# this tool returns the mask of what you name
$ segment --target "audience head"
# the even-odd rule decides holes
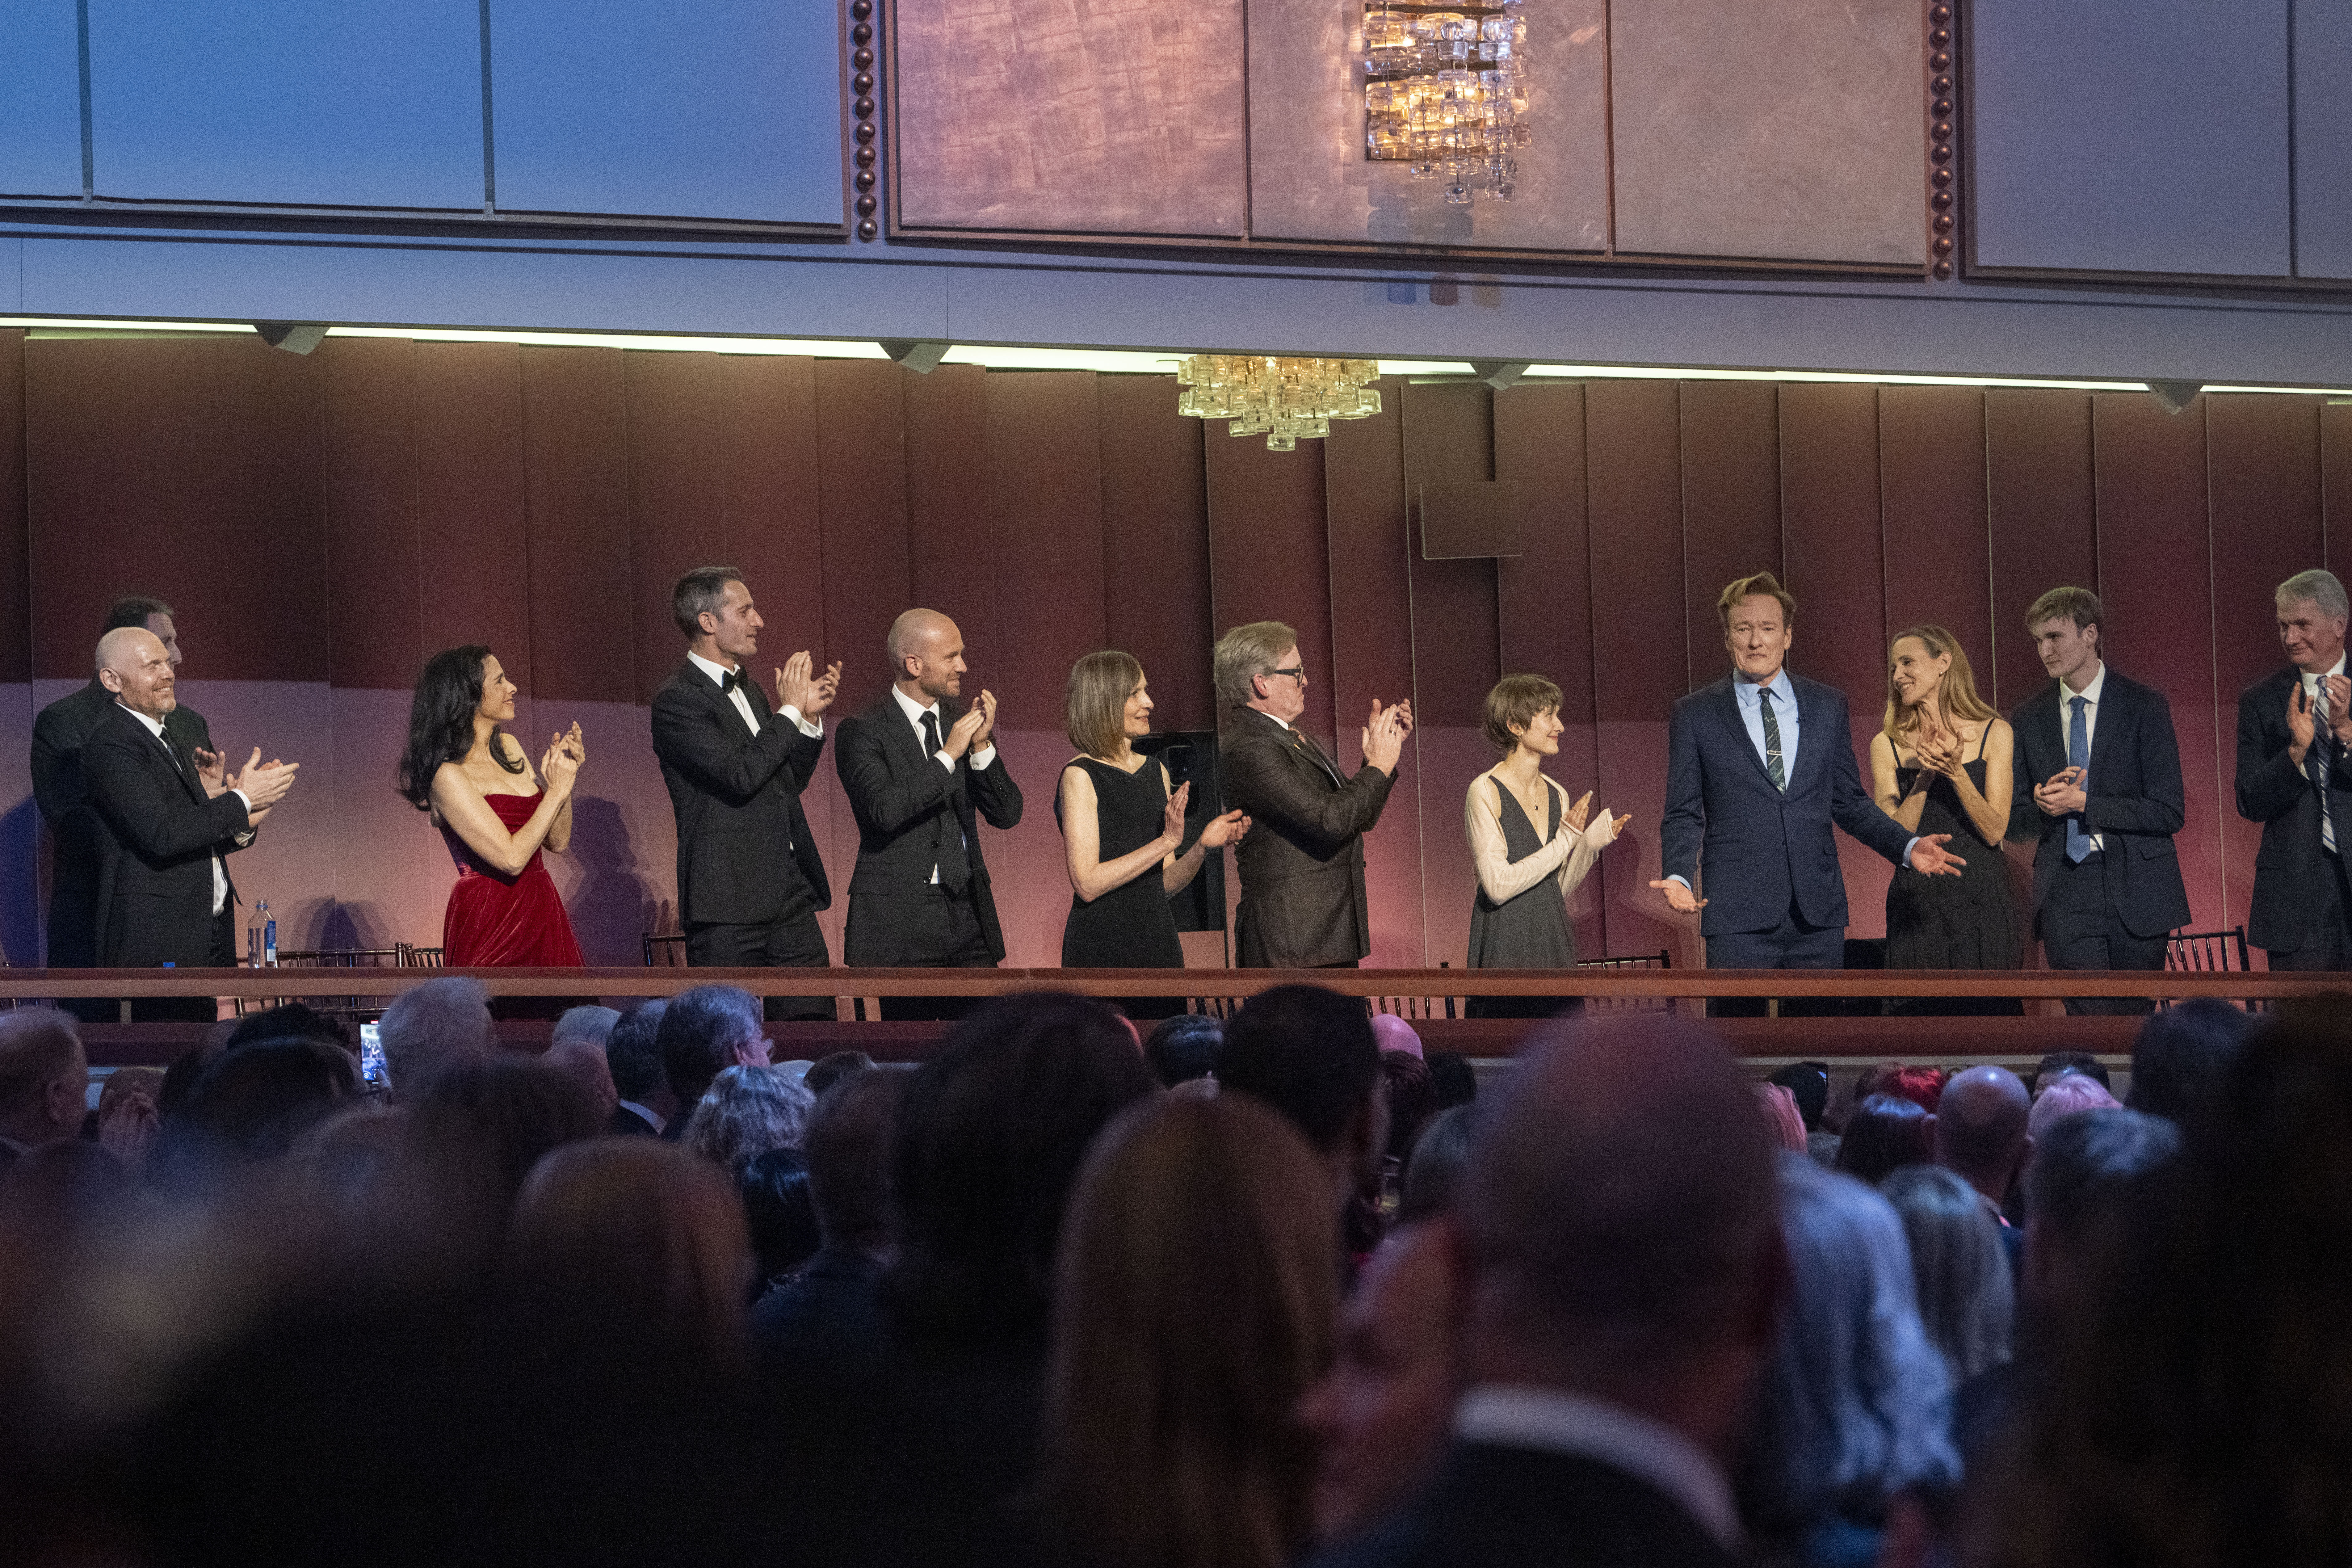
[[[1697,1026],[1661,1015],[1547,1025],[1521,1053],[1496,1103],[1481,1111],[1458,1217],[1475,1269],[1465,1341],[1470,1380],[1559,1387],[1615,1403],[1675,1427],[1705,1447],[1724,1447],[1739,1420],[1756,1369],[1770,1348],[1781,1274],[1770,1140],[1748,1087],[1719,1041]]]
[[[1411,1155],[1423,1131],[1440,1110],[1434,1080],[1422,1057],[1399,1050],[1382,1049],[1380,1061],[1389,1110],[1389,1137],[1383,1152],[1387,1158],[1397,1161],[1400,1166]]]
[[[2104,1088],[2112,1089],[2109,1070],[2095,1053],[2078,1050],[2063,1050],[2044,1054],[2033,1071],[2023,1079],[2030,1092],[2035,1092],[2066,1073],[2078,1073],[2095,1079]]]
[[[2031,1154],[2030,1098],[2022,1083],[2010,1071],[1996,1066],[1978,1066],[1957,1074],[1944,1090],[1934,1121],[1935,1163],[1953,1171],[1995,1205],[2003,1204]]]
[[[2009,1359],[2016,1294],[1999,1223],[1974,1188],[1950,1169],[1916,1165],[1895,1172],[1881,1184],[1881,1191],[1900,1217],[1909,1247],[1917,1307],[1927,1337],[1943,1356],[1954,1387]]]
[[[223,1047],[231,1050],[256,1043],[287,1039],[310,1040],[350,1051],[353,1045],[344,1026],[300,1002],[285,1003],[237,1019]]]
[[[584,1037],[556,1041],[541,1058],[545,1064],[571,1077],[588,1092],[600,1115],[609,1121],[621,1099],[614,1081],[604,1044]]]
[[[841,1079],[819,1097],[810,1114],[803,1146],[809,1195],[824,1245],[881,1257],[892,1241],[891,1154],[899,1106],[912,1075],[906,1070],[877,1068]]]
[[[567,1074],[541,1061],[504,1056],[458,1063],[430,1078],[421,1094],[407,1101],[403,1155],[411,1199],[428,1207],[427,1220],[445,1218],[453,1245],[491,1245],[503,1231],[509,1210],[530,1169],[550,1151],[601,1134],[605,1125],[587,1090]]]
[[[1430,1068],[1442,1107],[1448,1108],[1470,1104],[1476,1100],[1478,1089],[1475,1071],[1467,1057],[1456,1052],[1439,1051],[1427,1053],[1424,1058]]]
[[[1324,1159],[1338,1203],[1346,1201],[1377,1165],[1386,1148],[1381,1055],[1362,1001],[1315,986],[1286,984],[1253,996],[1230,1022],[1216,1074],[1224,1091],[1251,1094],[1285,1115]]]
[[[176,708],[176,682],[171,660],[163,643],[151,632],[139,628],[121,628],[108,632],[98,644],[96,655],[100,682],[124,707],[159,723]]]
[[[758,1279],[769,1280],[800,1267],[818,1251],[823,1237],[813,1205],[804,1158],[797,1148],[773,1147],[752,1156],[740,1165],[737,1177],[743,1203]]]
[[[2167,1119],[2118,1109],[2090,1110],[2061,1120],[2038,1139],[2026,1185],[2028,1223],[2021,1296],[2034,1310],[2063,1312],[2088,1289],[2089,1254],[2098,1231],[2120,1219],[2119,1202],[2179,1155],[2183,1143],[2179,1125]]]
[[[496,1037],[486,993],[478,982],[459,976],[447,976],[425,982],[403,993],[383,1014],[378,1028],[394,1099],[411,1102],[429,1087],[432,1079],[454,1065],[483,1059],[495,1048]]]
[[[2029,1127],[2033,1142],[2044,1136],[2052,1126],[2067,1117],[2092,1110],[2120,1108],[2120,1103],[2104,1087],[2085,1076],[2069,1073],[2050,1083],[2034,1100],[2029,1118]]]
[[[771,1048],[765,1034],[761,1002],[738,987],[714,984],[689,989],[673,997],[660,1021],[656,1037],[667,1087],[676,1099],[679,1115],[688,1115],[721,1071],[732,1065],[767,1066]]]
[[[1474,1107],[1464,1103],[1442,1110],[1424,1125],[1411,1152],[1399,1184],[1399,1223],[1410,1223],[1454,1212],[1468,1168],[1472,1138]]]
[[[188,1090],[204,1067],[219,1055],[226,1047],[207,1042],[182,1052],[166,1067],[157,1094],[157,1108],[160,1115],[168,1122],[184,1102]]]
[[[1165,1088],[1208,1077],[1213,1072],[1223,1040],[1223,1026],[1215,1017],[1192,1013],[1159,1021],[1144,1042],[1144,1057],[1154,1075]]]
[[[1895,1068],[1881,1078],[1874,1092],[1912,1100],[1931,1114],[1937,1111],[1948,1076],[1944,1070],[1934,1067],[1911,1066]]]
[[[835,1084],[858,1073],[874,1068],[877,1065],[873,1058],[860,1049],[846,1049],[831,1053],[814,1061],[803,1076],[802,1082],[813,1096],[821,1097]]]
[[[1807,1152],[1807,1134],[1792,1092],[1780,1084],[1758,1083],[1750,1086],[1779,1147],[1801,1153]]]
[[[1790,1542],[1840,1511],[1862,1519],[1877,1516],[1888,1500],[1913,1488],[1946,1489],[1958,1479],[1958,1462],[1945,1425],[1951,1379],[1919,1318],[1905,1228],[1885,1196],[1848,1176],[1823,1171],[1802,1156],[1781,1153],[1778,1169],[1790,1282],[1780,1342],[1763,1378],[1739,1490],[1751,1529],[1763,1542]]]
[[[1066,734],[1082,755],[1115,759],[1128,752],[1130,736],[1150,734],[1150,718],[1154,707],[1146,690],[1146,679],[1141,665],[1129,653],[1106,649],[1085,656],[1076,662],[1068,678],[1066,693]]]
[[[341,1048],[310,1040],[280,1038],[226,1050],[205,1065],[164,1125],[152,1160],[160,1179],[168,1184],[200,1182],[234,1167],[277,1161],[287,1154],[304,1133],[355,1100],[359,1092],[355,1061]]]
[[[1313,1508],[1316,1532],[1326,1541],[1355,1534],[1400,1509],[1428,1477],[1444,1450],[1462,1379],[1457,1345],[1460,1309],[1454,1228],[1407,1223],[1376,1250],[1361,1270],[1341,1316],[1335,1360],[1301,1402],[1300,1416],[1319,1445]]]
[[[1773,1072],[1765,1081],[1789,1089],[1808,1134],[1821,1130],[1822,1118],[1828,1103],[1830,1086],[1828,1067],[1822,1062],[1805,1061],[1788,1065]]]
[[[667,1000],[656,998],[638,1003],[617,1019],[605,1045],[608,1066],[621,1100],[646,1105],[667,1089],[658,1037],[659,1028],[668,1005]]]
[[[1426,1054],[1419,1034],[1406,1018],[1394,1013],[1373,1013],[1370,1020],[1376,1042],[1383,1052],[1395,1051],[1426,1061]]]
[[[1114,1012],[1097,1002],[1065,994],[1024,994],[992,1000],[959,1024],[908,1081],[898,1112],[891,1169],[900,1250],[885,1284],[889,1306],[903,1327],[920,1337],[973,1343],[1027,1342],[1044,1328],[1065,1202],[1089,1143],[1114,1114],[1157,1088]]]
[[[2130,1086],[2126,1102],[2130,1108],[2188,1126],[2215,1105],[2237,1058],[2257,1026],[2252,1016],[2221,999],[2200,996],[2153,1014],[2142,1026],[2133,1049]]]
[[[589,1005],[570,1007],[555,1020],[550,1044],[559,1046],[576,1041],[591,1044],[603,1050],[621,1016],[618,1010],[607,1006]]]
[[[1834,1168],[1873,1186],[1895,1170],[1904,1166],[1934,1163],[1936,1119],[1912,1100],[1886,1094],[1875,1094],[1862,1101],[1848,1121]]]
[[[739,1179],[751,1161],[774,1149],[800,1149],[814,1098],[801,1081],[773,1067],[736,1065],[719,1073],[694,1110],[683,1137],[683,1145]]]
[[[78,1136],[85,1116],[89,1076],[85,1052],[69,1015],[55,1008],[20,1008],[0,1016],[0,1136],[31,1146]]]
[[[1275,675],[1276,669],[1295,668],[1298,643],[1296,629],[1279,621],[1262,621],[1239,626],[1226,632],[1213,647],[1213,679],[1219,699],[1234,708],[1265,706],[1278,712],[1286,706],[1294,712],[1303,711],[1303,693],[1285,689],[1304,687],[1303,679]]]
[[[1316,1446],[1296,1414],[1299,1399],[1329,1363],[1339,1260],[1314,1151],[1276,1112],[1243,1096],[1151,1098],[1106,1129],[1072,1192],[1055,1295],[1044,1469],[1049,1519],[1080,1562],[1110,1565],[1193,1563],[1280,1567],[1308,1543]]]
[[[117,599],[109,608],[100,635],[125,628],[143,629],[154,635],[164,647],[168,662],[174,670],[183,663],[183,654],[177,638],[175,615],[171,606],[158,599],[142,595],[129,595]]]

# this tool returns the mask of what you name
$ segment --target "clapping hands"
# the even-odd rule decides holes
[[[575,751],[570,738],[562,734],[552,735],[540,763],[542,786],[548,793],[560,798],[570,793],[584,756],[584,746]],[[575,738],[578,731],[576,723],[572,731]]]
[[[2036,805],[2047,816],[2061,816],[2080,813],[2086,807],[2087,769],[2070,766],[2062,770],[2033,790]]]
[[[779,708],[794,708],[804,720],[814,721],[828,710],[837,696],[842,666],[837,660],[826,668],[822,675],[816,675],[812,656],[805,649],[790,657],[783,668],[775,671]]]
[[[1383,709],[1376,698],[1370,703],[1370,716],[1361,732],[1360,742],[1366,763],[1392,776],[1398,772],[1403,741],[1410,734],[1413,722],[1409,700]]]
[[[1191,784],[1188,780],[1175,788],[1164,807],[1162,837],[1171,854],[1182,848]],[[1200,842],[1204,848],[1216,848],[1240,840],[1249,828],[1251,820],[1244,813],[1235,809],[1213,818],[1203,826]]]
[[[1958,737],[1937,727],[1932,718],[1923,714],[1920,728],[1914,741],[1915,754],[1923,770],[1956,778],[1961,774],[1964,766]]]

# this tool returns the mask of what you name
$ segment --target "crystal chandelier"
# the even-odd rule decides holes
[[[1189,389],[1180,395],[1179,414],[1196,417],[1230,419],[1229,433],[1235,437],[1265,433],[1269,450],[1294,450],[1298,439],[1327,437],[1329,420],[1362,418],[1381,411],[1381,393],[1368,384],[1380,374],[1375,361],[1210,354],[1187,357],[1178,364],[1177,381]]]
[[[1529,140],[1524,118],[1528,104],[1523,58],[1526,24],[1519,14],[1521,0],[1469,0],[1462,5],[1394,4],[1387,0],[1365,0],[1363,25],[1367,159],[1410,163],[1414,178],[1445,179],[1445,201],[1463,205],[1478,195],[1508,202],[1515,194],[1516,152]]]

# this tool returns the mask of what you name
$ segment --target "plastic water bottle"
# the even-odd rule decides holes
[[[275,918],[268,913],[268,907],[265,900],[257,906],[264,917],[263,936],[263,959],[265,967],[277,967],[278,963],[276,924]]]
[[[266,918],[266,904],[257,904],[250,910],[247,925],[247,963],[249,967],[263,967],[264,922]]]

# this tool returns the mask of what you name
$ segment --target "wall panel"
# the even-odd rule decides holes
[[[415,388],[418,345],[397,340],[336,339],[321,345],[325,394],[324,493],[328,571],[326,630],[331,645],[330,677],[335,687],[404,690],[415,679],[421,657],[422,562],[419,550]]]
[[[629,516],[627,412],[623,354],[619,350],[584,347],[526,347],[520,350],[524,415],[524,465],[534,698],[627,703],[635,691]]]
[[[2323,510],[2325,565],[2343,577],[2352,567],[2352,406],[2323,405],[2320,411],[2320,481]]]
[[[1338,717],[1331,677],[1334,647],[1324,461],[1312,447],[1286,452],[1270,452],[1259,437],[1234,438],[1213,428],[1204,436],[1210,544],[1213,625],[1218,636],[1238,625],[1261,620],[1279,620],[1296,628],[1309,685],[1301,725],[1328,746],[1335,735]]]
[[[522,357],[515,344],[419,344],[416,361],[417,469],[419,499],[420,660],[438,649],[468,642],[490,645],[509,674],[525,692],[536,691],[531,628],[532,563],[529,543]]]
[[[815,363],[818,456],[817,480],[824,563],[824,643],[829,649],[880,648],[892,619],[913,604],[908,513],[908,471],[902,383],[905,372],[887,362],[827,360]],[[880,699],[889,682],[887,656],[863,660],[845,658],[841,697],[845,712],[854,712]]]
[[[1987,506],[1983,395],[1972,388],[1881,387],[1878,400],[1887,631],[1890,638],[1910,625],[1940,624],[1957,636],[1982,685],[1990,656],[1993,613]],[[1856,691],[1857,713],[1874,706],[1874,694]],[[1884,671],[1874,700],[1885,697]]]
[[[711,353],[633,353],[623,355],[625,406],[625,455],[634,700],[646,704],[680,662],[683,641],[670,613],[671,590],[680,574],[699,565],[742,564],[733,560],[725,504],[728,446],[719,356]],[[772,637],[763,636],[759,655],[748,662],[748,674],[773,698],[772,668],[787,656],[782,625]],[[745,582],[764,620],[776,605],[762,604],[763,592],[781,593],[782,587],[749,575]]]
[[[1218,727],[1209,655],[1216,634],[1212,623],[1202,421],[1176,413],[1177,389],[1172,377],[1103,375],[1096,379],[1100,436],[1105,621],[1108,641],[1134,654],[1147,671],[1158,730],[1205,731]]]
[[[1696,382],[1680,384],[1680,447],[1688,683],[1695,689],[1718,679],[1727,665],[1717,602],[1725,584],[1759,571],[1782,572],[1778,408],[1774,387],[1767,384]]]
[[[33,632],[26,454],[26,337],[23,329],[0,329],[0,685],[29,682],[33,673]]]
[[[899,379],[905,404],[912,604],[935,608],[955,619],[974,656],[974,668],[1005,669],[1010,657],[998,573],[980,565],[995,560],[997,534],[989,389],[986,373],[977,366],[940,366],[926,376],[903,372]],[[1021,714],[1023,728],[1055,727],[1049,714]],[[878,629],[866,641],[878,658],[882,633]],[[1001,697],[1005,688],[991,679]]]
[[[2006,712],[2036,692],[2047,680],[2024,626],[2026,609],[2049,588],[2070,584],[2097,589],[2098,516],[2095,499],[2091,398],[2087,393],[2050,389],[1990,389],[1985,395],[1986,486],[1991,580],[1992,641],[1985,688],[1989,700]]]
[[[725,562],[744,571],[763,608],[763,653],[809,651],[817,668],[862,655],[871,665],[881,659],[877,638],[858,648],[835,649],[824,645],[822,608],[823,552],[816,487],[811,481],[817,469],[814,360],[803,357],[719,355],[723,550]],[[671,668],[681,656],[683,640],[667,616],[666,603],[660,622],[640,630],[640,647],[667,646]],[[777,659],[769,658],[766,678],[772,680]]]
[[[10,61],[9,90],[0,96],[0,196],[78,197],[82,190],[78,21],[76,8],[28,0],[14,0],[0,9],[0,58]]]

